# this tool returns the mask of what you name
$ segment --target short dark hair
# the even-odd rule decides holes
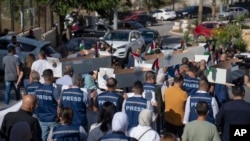
[[[189,61],[187,57],[183,57],[182,60],[182,64],[184,64],[189,65]]]
[[[107,87],[111,88],[115,88],[117,84],[118,83],[116,79],[112,77],[111,77],[107,79],[107,84],[106,82]]]
[[[45,79],[52,77],[53,77],[53,71],[51,69],[47,69],[43,71],[43,75],[42,75],[44,78]]]
[[[189,71],[196,74],[199,70],[200,69],[196,66],[191,66],[189,69]]]
[[[40,53],[40,57],[41,56],[45,59],[46,58],[46,54],[44,50],[40,50],[39,55]]]
[[[197,115],[202,116],[203,116],[207,114],[209,110],[208,103],[204,101],[199,101],[196,106],[196,109]]]
[[[133,87],[133,91],[134,91],[138,94],[142,94],[144,90],[143,87],[143,85],[141,81],[136,81],[135,83],[134,81]]]
[[[61,117],[63,121],[64,119],[64,122],[68,124],[68,123],[72,123],[73,117],[74,114],[72,109],[69,107],[62,107],[60,110],[59,115],[60,119]]]
[[[233,86],[232,88],[232,92],[233,96],[243,96],[245,94],[245,90],[244,87],[240,86]]]
[[[152,71],[147,71],[145,75],[145,77],[146,81],[152,79],[156,79],[156,76],[154,72]]]
[[[182,75],[175,75],[174,80],[175,83],[179,83],[184,81],[184,79]]]
[[[15,52],[15,47],[11,45],[7,47],[7,49],[9,53],[14,52]]]
[[[208,79],[204,77],[200,79],[199,82],[199,87],[207,85],[205,86],[209,86],[210,85],[208,80],[206,80]]]

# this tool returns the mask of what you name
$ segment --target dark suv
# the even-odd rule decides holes
[[[149,15],[143,14],[139,15],[135,15],[130,17],[131,18],[129,18],[125,20],[135,21],[142,24],[143,25],[145,26],[143,27],[149,27],[157,23],[157,20],[153,17]]]
[[[199,6],[192,6],[188,7],[180,11],[175,12],[177,13],[177,17],[180,18],[187,17],[191,19],[192,18],[198,17]],[[212,9],[209,7],[203,6],[203,16],[207,17],[211,17]]]

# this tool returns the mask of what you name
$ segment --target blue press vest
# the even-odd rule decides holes
[[[150,95],[155,95],[155,93],[156,85],[152,83],[150,83],[144,82],[143,85],[144,90],[143,95],[144,98],[150,101],[152,100],[152,96]]]
[[[199,79],[195,78],[192,78],[188,76],[187,75],[184,79],[183,88],[188,94],[190,96],[191,96],[197,92],[199,88]]]
[[[65,107],[71,107],[74,113],[74,115],[72,123],[73,125],[84,126],[82,127],[87,128],[87,110],[86,112],[87,108],[85,101],[83,101],[84,97],[84,92],[79,88],[71,88],[63,91],[61,99],[62,105]]]
[[[127,99],[125,105],[125,111],[128,117],[129,121],[128,129],[129,129],[138,125],[139,122],[138,121],[139,114],[142,110],[147,108],[147,100],[145,98],[141,97],[131,97]]]
[[[108,140],[117,141],[115,140],[119,141],[121,140],[124,141],[129,141],[130,139],[130,137],[127,137],[124,133],[118,132],[113,132],[111,133],[110,133],[104,136],[99,140],[101,141]]]
[[[54,89],[55,89],[52,84],[41,84],[41,86],[37,88],[36,92],[35,90],[35,95],[37,96],[38,100],[38,109],[37,107],[36,111],[39,121],[46,122],[55,122],[57,117],[57,110],[58,104],[56,100],[53,95]]]
[[[98,103],[98,107],[100,110],[104,102],[105,103],[107,101],[111,102],[117,107],[117,111],[118,110],[122,108],[117,106],[122,105],[118,103],[120,101],[118,101],[121,96],[122,95],[120,95],[115,92],[104,92],[100,94],[97,96],[98,100],[97,98]]]
[[[143,84],[144,92],[146,90],[155,92],[155,89],[156,85],[152,83],[150,83],[144,82]]]
[[[52,139],[55,141],[80,141],[80,135],[79,126],[67,125],[60,125],[56,127],[54,127],[53,132]]]
[[[211,96],[207,93],[198,93],[194,94],[194,95],[190,97],[190,110],[189,121],[192,121],[197,119],[197,115],[195,111],[197,103],[200,101],[204,101],[207,102],[207,103],[209,107],[209,113],[206,119],[208,121],[212,123],[214,123],[214,120],[212,106],[212,96]]]
[[[40,82],[33,82],[27,86],[26,89],[26,93],[32,95],[34,95],[36,90],[41,84]]]

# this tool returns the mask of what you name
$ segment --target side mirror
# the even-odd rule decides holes
[[[105,38],[101,37],[99,39],[103,40]]]

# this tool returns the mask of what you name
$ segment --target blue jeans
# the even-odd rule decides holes
[[[29,79],[23,79],[23,85],[26,91],[27,86],[30,84]]]
[[[16,88],[15,83],[16,85],[16,81],[5,81],[5,104],[8,105],[10,101],[10,96],[11,88],[13,87],[15,91],[16,95],[16,99],[17,101],[20,100],[20,89],[18,88]]]
[[[47,141],[47,140],[50,130],[54,128],[57,124],[56,122],[43,122],[39,121],[42,131],[42,139],[43,141]]]

